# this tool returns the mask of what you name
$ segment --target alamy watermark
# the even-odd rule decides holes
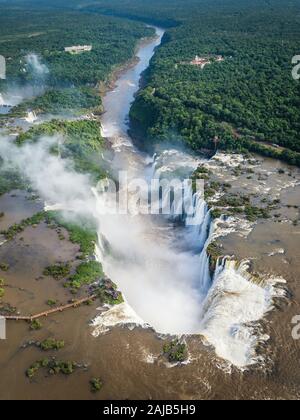
[[[5,56],[4,58],[1,54],[0,57],[0,79],[6,79],[6,61]]]
[[[292,59],[292,63],[294,66],[292,70],[292,76],[294,80],[299,80],[300,78],[300,55],[295,55]]]
[[[4,317],[0,316],[0,340],[5,340],[6,338],[6,319]]]
[[[297,316],[294,316],[291,322],[293,323],[291,324],[295,326],[294,327],[292,330],[292,338],[295,340],[300,340],[300,315],[295,315]]]
[[[148,182],[144,179],[140,178],[129,179],[128,175],[126,171],[121,171],[117,182],[111,179],[104,179],[99,182],[96,189],[98,199],[98,214],[107,215],[130,215],[134,216],[139,215],[162,215],[185,218],[187,224],[194,225],[197,219],[195,217],[199,200],[204,200],[204,180],[200,179],[193,181],[189,179],[182,180],[178,179],[161,179],[155,178]]]

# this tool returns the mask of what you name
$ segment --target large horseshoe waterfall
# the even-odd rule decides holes
[[[126,298],[125,303],[102,314],[94,320],[94,325],[99,329],[122,323],[133,323],[154,328],[159,334],[174,334],[179,335],[194,334],[203,336],[209,344],[214,345],[217,355],[240,367],[256,363],[255,349],[260,339],[248,323],[259,321],[272,305],[273,290],[254,283],[248,274],[246,262],[239,265],[230,259],[218,262],[215,274],[211,273],[207,248],[217,233],[207,205],[201,196],[195,194],[194,201],[195,213],[191,216],[186,216],[186,226],[178,226],[170,217],[120,214],[99,216],[99,257],[107,274],[118,286]],[[162,178],[180,172],[189,177],[202,161],[185,151],[168,148],[160,152],[153,158],[137,150],[127,132],[129,109],[139,85],[140,74],[146,69],[155,49],[160,43],[164,31],[157,29],[158,40],[141,48],[138,53],[139,63],[121,76],[114,89],[105,96],[104,105],[106,112],[102,119],[102,134],[111,140],[115,153],[113,165],[116,174],[120,171],[126,171],[130,179],[139,178],[148,179],[154,177]],[[103,195],[97,195],[97,206],[103,208]],[[105,205],[109,205],[109,197],[105,196]],[[109,246],[103,246],[102,238]]]

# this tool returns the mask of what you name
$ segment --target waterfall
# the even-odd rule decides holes
[[[104,270],[124,294],[130,306],[140,318],[152,326],[156,332],[164,334],[201,334],[209,344],[213,346],[218,356],[239,367],[243,367],[256,361],[255,349],[262,338],[254,327],[272,306],[272,299],[275,293],[275,287],[269,281],[264,285],[256,283],[246,269],[247,264],[239,264],[227,259],[219,259],[213,277],[210,271],[209,245],[221,235],[217,222],[213,222],[208,205],[199,193],[192,196],[192,210],[181,214],[180,223],[174,226],[174,222],[178,222],[179,215],[174,202],[171,207],[171,214],[157,217],[131,216],[127,214],[106,215],[99,217],[101,237],[101,250],[98,257],[103,263]],[[129,171],[130,178],[142,175],[150,183],[152,179],[188,179],[201,163],[199,159],[188,152],[172,148],[162,151],[151,159],[139,153],[133,149],[124,119],[128,114],[133,91],[128,88],[128,80],[132,79],[132,74],[125,74],[117,83],[119,89],[106,95],[103,102],[106,112],[102,118],[103,134],[113,138],[114,149],[117,156],[115,168]],[[162,208],[164,203],[170,203],[170,194],[164,192],[156,208]],[[100,317],[98,324],[108,327],[115,322]],[[124,93],[128,92],[128,106],[124,107],[122,98]],[[116,309],[118,318],[122,320],[125,315]],[[98,196],[101,209],[105,197]],[[186,208],[190,205],[183,200]],[[133,80],[138,86],[138,78]],[[106,249],[109,242],[109,251]]]
[[[183,195],[181,190],[182,199],[175,204],[175,199],[171,204],[171,214],[168,216],[171,221],[175,221],[179,218],[180,212],[180,207],[183,212],[180,217],[185,223],[184,241],[189,251],[198,254],[199,258],[199,281],[198,285],[199,291],[203,297],[205,297],[211,285],[210,260],[207,253],[207,249],[211,242],[213,237],[214,227],[211,216],[211,212],[201,192],[197,192],[193,194],[193,188],[192,183],[183,183]],[[153,177],[157,179],[162,179],[170,173],[174,173],[176,162],[173,161],[174,158],[170,160],[170,156],[176,156],[174,151],[166,151],[160,156],[155,156],[153,163]],[[161,205],[163,209],[170,199],[168,191],[165,191]],[[156,161],[162,160],[161,165]],[[182,165],[181,161],[178,165]],[[180,188],[182,190],[182,185]]]
[[[262,360],[257,354],[257,347],[270,338],[263,334],[259,328],[259,322],[273,307],[273,300],[275,296],[280,296],[283,292],[277,287],[278,279],[269,279],[265,282],[250,274],[248,261],[238,262],[230,258],[219,258],[212,279],[210,269],[210,258],[207,251],[209,246],[218,235],[217,228],[212,220],[207,204],[199,194],[195,194],[193,202],[195,210],[193,215],[186,218],[186,228],[189,241],[198,249],[202,249],[200,256],[199,286],[203,300],[201,305],[200,324],[199,333],[203,335],[209,344],[213,345],[218,356],[236,366],[243,369]]]
[[[217,261],[215,270],[212,283],[213,285],[218,278],[221,273],[224,269],[226,264],[227,258],[225,257],[219,257]]]
[[[30,111],[29,113],[28,111],[27,117],[24,118],[26,122],[28,122],[30,124],[34,123],[37,120],[37,116],[35,112],[34,111]]]
[[[209,264],[209,257],[207,253],[207,249],[212,240],[214,231],[214,223],[212,222],[211,213],[206,202],[199,193],[195,193],[193,197],[194,214],[186,216],[186,223],[185,221],[187,239],[193,250],[194,247],[195,252],[200,252],[200,273],[199,271],[200,284],[199,282],[201,293],[205,296],[207,293],[211,283],[211,278]]]
[[[56,156],[48,155],[44,143],[17,147],[7,141],[2,150],[9,161],[14,159],[22,172],[28,177],[44,199],[50,203],[63,203],[55,206],[57,210],[69,210],[79,216],[84,215],[96,219],[99,233],[99,245],[96,250],[96,257],[103,265],[104,272],[115,282],[126,298],[125,303],[104,313],[93,323],[106,328],[123,323],[150,325],[160,334],[200,334],[215,348],[217,355],[242,368],[257,361],[255,350],[262,337],[257,332],[257,324],[272,307],[273,297],[278,295],[274,283],[267,281],[260,283],[249,274],[247,262],[239,264],[229,259],[219,259],[212,279],[207,249],[219,234],[217,225],[213,221],[207,204],[200,194],[191,195],[194,211],[183,213],[181,226],[175,227],[169,222],[177,216],[177,209],[172,205],[172,214],[167,217],[150,217],[101,211],[114,206],[113,198],[94,190],[92,196],[87,192],[91,186],[88,178],[73,171]],[[130,94],[127,110],[119,96],[124,94],[123,87],[112,94],[114,99],[103,118],[103,132],[116,134],[114,169],[128,170],[129,179],[146,172],[146,178],[189,178],[199,165],[199,158],[177,150],[168,150],[150,159],[139,153],[134,149],[128,136],[122,132],[124,124],[124,114],[128,114],[129,105],[132,99]],[[132,74],[122,77],[126,87]],[[33,121],[36,117],[33,111],[27,118]],[[169,196],[165,195],[163,199],[168,200]],[[188,208],[189,202],[183,202]]]
[[[259,332],[259,322],[273,306],[273,299],[277,292],[275,282],[260,282],[250,274],[248,262],[239,263],[229,258],[220,258],[217,262],[215,272],[211,273],[208,247],[219,235],[218,224],[212,220],[210,209],[200,193],[195,193],[192,198],[193,209],[183,215],[184,227],[170,227],[168,223],[176,218],[176,208],[173,202],[171,214],[161,218],[158,225],[150,218],[126,215],[105,216],[100,218],[101,232],[99,241],[98,258],[103,262],[105,271],[119,287],[125,297],[125,304],[98,319],[97,325],[107,327],[114,324],[118,318],[129,324],[136,318],[136,325],[151,325],[157,333],[168,334],[201,334],[209,345],[213,346],[217,356],[242,369],[259,361],[256,351],[259,344],[264,342],[268,337]],[[154,158],[152,171],[154,177],[166,175],[166,171],[162,171]],[[102,197],[98,195],[99,206],[103,208]],[[164,229],[167,229],[168,241],[164,241]],[[170,199],[169,195],[160,198],[165,201]],[[184,204],[188,207],[187,200]]]
[[[213,345],[218,356],[243,369],[250,365],[256,364],[264,359],[256,354],[258,346],[268,340],[268,336],[263,334],[258,323],[268,312],[272,310],[274,297],[284,296],[284,292],[277,284],[283,280],[268,278],[263,281],[258,279],[249,272],[249,261],[238,262],[230,258],[223,258],[218,260],[212,284],[202,305],[200,333],[205,337],[209,344]]]
[[[210,211],[207,211],[203,224],[202,229],[201,227],[199,242],[202,243],[205,241],[200,257],[200,264],[201,268],[200,277],[200,286],[203,293],[207,294],[211,285],[210,260],[210,258],[207,252],[208,247],[212,241],[214,229],[214,224],[211,219]],[[206,242],[205,240],[206,237]]]
[[[207,217],[208,212],[208,208],[206,202],[198,194],[194,194],[193,201],[194,210],[194,214],[186,216],[186,226],[190,233],[191,239],[194,238],[199,244],[199,235],[201,235],[201,244],[203,248],[206,238],[204,240],[205,227],[207,230],[207,226],[202,226],[208,222]]]

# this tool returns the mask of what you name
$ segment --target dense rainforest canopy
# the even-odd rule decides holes
[[[66,40],[58,39],[56,30],[62,26],[63,17],[56,16],[46,21],[53,26],[45,37],[51,48],[44,47],[43,55],[50,67],[53,81],[62,80],[89,84],[96,79],[103,79],[107,70],[112,64],[130,56],[137,36],[146,30],[135,22],[132,26],[127,19],[119,19],[117,32],[115,25],[116,16],[161,25],[167,28],[162,45],[153,59],[146,77],[146,86],[140,93],[132,109],[131,118],[135,126],[142,130],[150,142],[166,140],[183,141],[196,150],[221,148],[234,151],[249,150],[280,158],[292,163],[300,164],[300,83],[291,78],[292,57],[300,53],[300,0],[289,0],[284,2],[277,0],[154,0],[150,2],[142,0],[65,0],[63,4],[69,27],[67,41],[94,42],[98,47],[85,64],[83,56],[68,57],[66,65],[61,50]],[[52,7],[51,16],[63,5],[57,0],[24,1],[19,0],[17,5],[28,4],[28,20],[37,6]],[[225,59],[221,62],[213,62],[202,69],[188,64],[196,55],[214,57],[220,55]],[[30,37],[30,42],[39,44],[43,36]],[[41,32],[45,23],[41,22],[40,28],[33,28],[32,33]],[[95,66],[100,60],[101,53],[103,60],[100,67]],[[1,30],[1,38],[6,34],[4,26]],[[25,13],[24,27],[29,28]],[[79,10],[83,16],[77,24]],[[22,26],[18,28],[20,34],[24,33]],[[8,37],[10,23],[6,23]],[[12,14],[12,19],[16,18],[15,10]],[[96,30],[97,22],[102,22]]]
[[[106,82],[112,70],[132,58],[135,47],[139,39],[146,36],[153,35],[153,30],[140,23],[112,17],[103,17],[98,14],[82,13],[68,10],[44,9],[40,6],[31,8],[14,7],[12,3],[5,6],[0,3],[1,7],[0,24],[0,54],[6,58],[7,66],[7,81],[0,81],[1,90],[5,92],[6,85],[31,83],[32,73],[23,71],[26,66],[25,58],[27,54],[37,54],[42,64],[47,66],[48,72],[46,79],[47,91],[46,95],[31,104],[23,104],[27,106],[37,107],[43,111],[54,112],[56,108],[62,111],[74,107],[91,108],[99,105],[99,96],[95,99],[96,93],[87,87],[93,88],[100,82]],[[77,54],[72,54],[65,52],[64,48],[76,45],[92,45],[92,52]],[[77,88],[77,92],[67,90]],[[47,92],[51,87],[51,93]]]
[[[88,5],[87,9],[103,13],[129,17],[163,25],[168,28],[162,46],[152,61],[147,77],[147,85],[137,99],[131,113],[132,120],[141,128],[151,141],[163,140],[183,140],[195,150],[210,149],[217,147],[229,150],[249,150],[284,159],[291,163],[300,164],[300,83],[291,78],[292,57],[300,53],[300,0],[283,1],[275,0],[266,1],[230,0],[155,0],[146,3],[141,0],[115,0],[110,2],[103,0]],[[184,64],[191,61],[196,55],[214,57],[222,54],[224,62],[216,62],[203,68]]]
[[[105,80],[112,66],[122,63],[131,58],[138,39],[153,32],[142,25],[114,18],[101,17],[101,15],[62,11],[49,13],[41,10],[18,11],[1,9],[0,24],[0,34],[1,42],[0,46],[1,54],[8,58],[8,77],[19,75],[23,65],[24,54],[34,52],[40,54],[49,69],[50,83],[55,84],[71,83],[78,84],[94,84],[101,80]],[[75,45],[93,45],[91,53],[72,55],[64,52],[64,48]]]

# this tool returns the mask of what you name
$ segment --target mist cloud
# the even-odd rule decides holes
[[[48,205],[55,205],[59,209],[66,210],[65,217],[69,217],[71,211],[75,217],[88,217],[97,221],[99,237],[99,250],[97,254],[101,259],[105,273],[117,284],[131,307],[137,313],[137,318],[152,326],[158,333],[169,334],[203,334],[216,349],[218,355],[241,367],[257,362],[255,348],[262,338],[255,334],[249,323],[258,321],[272,306],[272,296],[276,293],[273,285],[262,287],[251,282],[243,266],[236,268],[235,262],[229,263],[215,277],[210,291],[202,290],[201,283],[203,262],[197,253],[188,252],[179,247],[188,236],[164,221],[158,223],[148,216],[136,216],[116,214],[102,214],[103,198],[93,187],[88,176],[76,173],[71,162],[49,152],[61,139],[57,137],[49,138],[41,138],[39,142],[18,147],[8,137],[0,137],[0,155],[4,161],[4,165],[15,167],[28,178],[32,185]],[[110,322],[120,321],[121,313],[115,311],[114,315],[109,311]],[[105,253],[102,238],[109,242],[111,253]],[[199,235],[199,230],[195,229],[195,235]],[[99,322],[104,322],[100,315]]]
[[[49,73],[49,69],[46,65],[42,63],[40,58],[37,54],[31,53],[32,54],[28,54],[25,58],[26,66],[26,71],[38,79],[45,79]]]
[[[50,153],[49,150],[61,140],[57,137],[48,138],[43,136],[38,143],[29,144],[19,147],[12,143],[11,138],[2,137],[0,143],[0,155],[4,161],[4,165],[14,167],[29,180],[33,188],[37,190],[42,199],[49,205],[59,204],[61,208],[73,211],[78,214],[91,216],[91,212],[95,206],[95,200],[92,193],[88,176],[75,172],[70,161],[61,159],[57,156]]]
[[[46,65],[41,62],[41,58],[36,54],[33,53],[26,56],[23,70],[26,75],[28,80],[24,83],[14,81],[12,82],[8,81],[5,91],[0,93],[0,103],[10,106],[17,106],[25,100],[34,98],[34,97],[42,95],[46,88],[46,84],[49,71]]]
[[[28,178],[33,187],[47,204],[55,205],[59,208],[71,211],[78,216],[91,217],[98,222],[99,234],[103,235],[109,243],[113,251],[113,255],[103,255],[103,263],[105,271],[118,285],[137,314],[161,333],[191,333],[196,332],[200,321],[200,307],[199,303],[203,298],[197,291],[199,283],[200,262],[198,256],[176,250],[164,239],[163,230],[160,238],[156,228],[149,217],[122,215],[102,215],[99,210],[103,205],[101,196],[94,193],[88,176],[76,173],[73,169],[70,161],[61,159],[57,156],[49,153],[50,148],[58,142],[58,138],[42,138],[39,142],[18,147],[12,143],[10,139],[2,137],[0,141],[0,154],[6,165],[12,165]]]

